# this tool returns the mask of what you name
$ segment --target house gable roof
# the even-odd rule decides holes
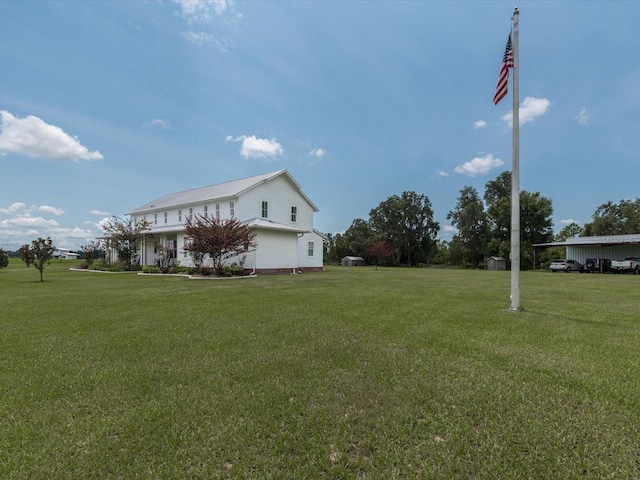
[[[220,200],[227,198],[235,198],[252,189],[275,178],[284,175],[294,186],[302,197],[307,201],[314,211],[318,211],[318,209],[302,191],[300,186],[286,169],[241,179],[169,194],[147,203],[131,211],[128,215],[133,215],[151,211],[162,210],[172,208],[179,205],[189,205],[207,201]]]

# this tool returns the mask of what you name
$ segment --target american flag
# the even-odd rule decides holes
[[[513,68],[513,54],[511,38],[511,34],[509,34],[503,59],[493,100],[494,104],[497,105],[508,92],[508,88],[509,68]]]

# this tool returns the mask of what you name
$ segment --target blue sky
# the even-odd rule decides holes
[[[442,239],[451,239],[452,231],[446,218],[464,186],[475,186],[482,196],[486,182],[511,167],[511,93],[496,107],[492,100],[514,8],[514,2],[290,1],[149,1],[0,2],[0,247],[13,250],[39,236],[51,236],[57,246],[76,249],[100,235],[99,222],[112,215],[119,216],[161,195],[287,168],[320,210],[314,220],[318,231],[341,232],[390,196],[410,190],[430,197]],[[520,188],[551,198],[555,231],[572,221],[585,224],[600,204],[638,197],[640,176],[640,38],[635,31],[640,2],[518,2],[520,13]]]

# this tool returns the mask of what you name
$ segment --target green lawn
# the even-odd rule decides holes
[[[70,263],[55,261],[45,269],[42,284],[37,271],[12,258],[9,268],[0,271],[0,479],[250,479],[535,478],[640,478],[640,276],[560,274],[521,272],[521,312],[509,312],[510,272],[421,269],[328,268],[326,272],[225,280],[188,280],[184,278],[68,271]]]

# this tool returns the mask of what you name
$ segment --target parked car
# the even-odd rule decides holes
[[[611,260],[609,259],[587,258],[583,267],[582,272],[589,273],[594,273],[607,272],[611,271]],[[600,259],[602,262],[602,271],[601,268],[601,264]]]
[[[640,257],[625,257],[625,260],[616,260],[612,261],[611,269],[619,273],[633,273],[637,275],[640,274]]]
[[[555,272],[562,271],[569,273],[573,271],[578,272],[582,271],[582,264],[574,260],[566,259],[557,259],[552,262],[550,266],[550,270],[555,273]]]

